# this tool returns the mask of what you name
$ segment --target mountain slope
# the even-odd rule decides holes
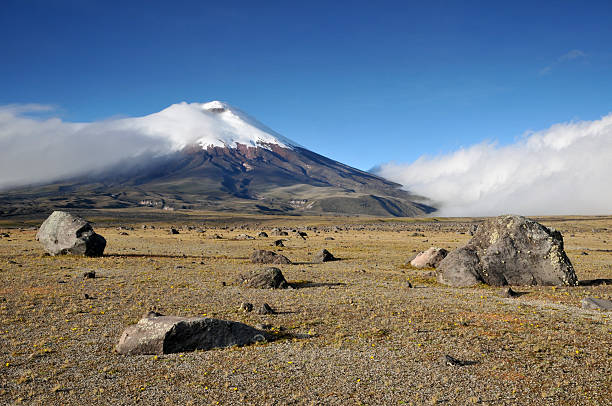
[[[47,208],[95,207],[100,208],[146,206],[158,208],[218,210],[279,213],[318,213],[359,214],[382,216],[417,216],[433,211],[423,200],[400,189],[400,185],[317,154],[278,134],[234,107],[217,101],[208,103],[181,103],[149,116],[119,120],[116,128],[130,128],[152,137],[165,137],[172,145],[174,152],[142,161],[127,162],[93,175],[83,176],[43,186],[23,188],[5,193],[0,199],[0,209],[4,215]]]

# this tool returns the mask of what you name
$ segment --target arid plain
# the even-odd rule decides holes
[[[608,405],[612,403],[612,331],[609,312],[581,309],[581,300],[586,297],[612,298],[612,217],[548,217],[535,219],[564,233],[565,248],[581,283],[578,287],[514,287],[520,297],[503,298],[502,289],[483,285],[472,288],[450,288],[437,283],[433,269],[417,270],[405,264],[419,251],[435,246],[451,250],[470,240],[468,229],[480,219],[383,219],[356,217],[235,216],[200,212],[108,211],[80,212],[108,242],[101,258],[46,255],[34,235],[43,218],[0,220],[0,404],[274,404],[373,404]],[[120,356],[113,351],[123,330],[151,309],[167,315],[211,317],[267,326],[280,337],[275,341],[248,346],[157,356]],[[278,266],[294,289],[264,290],[242,287],[235,281],[240,273],[266,266],[249,263],[249,256],[254,249],[267,249],[286,255],[295,264]],[[278,313],[262,315],[240,311],[241,302],[268,303]],[[313,255],[326,247],[339,261],[312,264]],[[461,367],[446,364],[445,354],[470,363]],[[289,236],[272,236],[272,228],[287,229]],[[273,245],[276,239],[285,239],[282,249]],[[95,271],[96,278],[82,278],[87,271]],[[304,240],[290,230],[307,232]],[[241,234],[253,236],[252,240],[238,239]],[[168,232],[173,225],[180,234]],[[270,237],[256,236],[264,230]]]

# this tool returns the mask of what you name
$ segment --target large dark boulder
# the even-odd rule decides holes
[[[452,286],[472,286],[478,283],[483,283],[496,286],[509,285],[577,285],[577,280],[573,266],[564,251],[562,233],[521,216],[506,215],[489,219],[478,227],[470,241],[464,246],[448,254],[439,264],[437,268],[438,282]]]
[[[245,286],[253,288],[272,289],[285,289],[290,287],[279,268],[271,267],[261,270],[255,270],[239,276],[239,282]]]
[[[226,347],[233,346],[242,346],[270,339],[266,333],[242,323],[210,318],[191,318],[172,316],[165,316],[152,312],[140,320],[137,324],[129,326],[123,333],[115,349],[118,353],[126,355],[151,354],[165,354]]]
[[[106,240],[100,235],[95,233],[90,223],[79,217],[63,211],[54,211],[43,223],[40,227],[37,233],[36,238],[44,247],[47,252],[52,255],[65,254],[69,254],[91,256],[101,256],[106,246]]]
[[[291,262],[288,258],[284,256],[271,251],[261,250],[255,250],[252,254],[250,259],[252,263],[271,264],[291,264]]]

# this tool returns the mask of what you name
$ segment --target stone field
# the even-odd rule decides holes
[[[458,405],[612,405],[612,312],[582,305],[583,299],[612,300],[612,217],[544,217],[535,220],[562,233],[566,251],[579,281],[578,286],[511,286],[516,296],[504,296],[504,288],[485,285],[459,288],[438,284],[435,268],[415,268],[409,264],[416,254],[433,246],[452,251],[470,240],[470,230],[483,219],[385,219],[350,217],[232,216],[228,214],[192,213],[163,213],[151,218],[118,211],[81,213],[107,241],[103,256],[47,255],[35,236],[43,219],[0,219],[0,404],[64,405],[68,404],[287,405],[410,405],[435,404]],[[171,316],[222,319],[252,326],[273,338],[248,345],[168,354],[120,355],[114,350],[124,330],[151,311]],[[241,275],[270,267],[279,268],[290,286],[285,289],[257,289],[241,283]],[[256,264],[250,259],[255,250],[274,251],[292,263]],[[322,260],[322,249],[328,250],[334,260]],[[265,302],[271,310],[260,311]]]

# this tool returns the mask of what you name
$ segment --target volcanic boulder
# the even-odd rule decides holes
[[[335,261],[336,259],[328,250],[324,249],[321,250],[321,251],[314,255],[313,260],[314,263],[321,263],[326,262]]]
[[[255,270],[239,276],[239,282],[247,287],[269,289],[285,289],[290,287],[279,268],[272,267],[261,270]]]
[[[269,264],[291,264],[291,262],[288,258],[284,256],[271,251],[261,250],[257,250],[252,253],[250,258],[252,263]]]
[[[481,282],[494,286],[513,285],[577,285],[577,279],[572,265],[563,248],[563,239],[561,233],[522,216],[507,215],[489,219],[479,226],[470,241],[464,246],[450,253],[440,263],[437,269],[438,282],[452,286],[471,286]]]
[[[102,255],[106,245],[106,240],[100,235],[95,233],[90,223],[79,217],[63,211],[54,211],[43,223],[40,227],[37,233],[36,238],[50,255],[67,254],[84,255],[93,257]]]
[[[152,312],[143,317],[137,324],[129,326],[123,333],[115,349],[120,354],[128,355],[149,354],[165,354],[226,347],[237,345],[242,346],[269,339],[266,333],[242,323],[210,318],[191,318],[172,316],[165,316]]]
[[[410,261],[410,265],[416,268],[436,268],[441,261],[447,256],[448,252],[445,248],[432,247],[427,250],[420,252],[415,258]]]

